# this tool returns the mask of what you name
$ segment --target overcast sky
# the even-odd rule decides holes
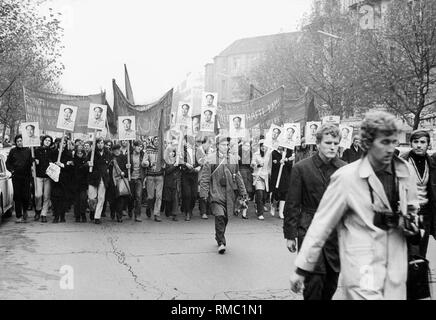
[[[64,43],[65,47],[62,60],[65,66],[64,74],[61,79],[61,84],[65,92],[71,94],[88,94],[97,93],[102,89],[107,91],[108,99],[112,104],[112,79],[114,78],[124,92],[124,63],[127,64],[136,104],[151,102],[182,81],[190,71],[203,70],[205,64],[212,61],[215,56],[237,39],[281,32],[295,31],[304,14],[309,11],[312,1],[308,0],[169,0],[49,0],[48,5],[63,14],[62,22],[65,29]]]

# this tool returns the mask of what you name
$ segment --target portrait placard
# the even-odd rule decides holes
[[[107,107],[106,105],[96,104],[91,103],[90,106],[89,111],[88,124],[88,128],[93,129],[99,130],[103,130],[105,127],[106,121]]]
[[[179,105],[177,116],[177,125],[179,126],[183,126],[189,128],[193,127],[192,126],[192,108],[190,103],[184,102],[180,102]]]
[[[73,106],[62,104],[61,103],[60,108],[59,114],[56,128],[68,131],[74,131],[74,127],[78,108],[75,106]]]
[[[246,136],[245,123],[245,114],[232,114],[234,115],[229,115],[229,128],[230,128],[229,132],[229,136],[232,138],[239,138],[244,137]]]
[[[216,108],[217,107],[218,95],[216,92],[203,92],[202,98],[201,107],[214,108]]]
[[[305,128],[305,144],[308,145],[315,145],[316,143],[316,133],[318,129],[321,125],[321,122],[313,121],[311,122],[307,122]]]
[[[283,133],[280,137],[279,142],[279,146],[290,149],[293,149],[301,144],[301,138],[300,123],[286,123],[283,127]]]
[[[352,143],[353,129],[353,127],[344,125],[340,125],[339,127],[341,138],[341,140],[339,146],[345,149],[351,148],[350,147]]]
[[[201,107],[201,122],[200,131],[205,132],[214,132],[214,128],[216,112],[216,108],[205,107]]]
[[[25,147],[37,147],[41,145],[40,135],[39,124],[38,122],[22,122],[20,126],[20,131],[22,135],[23,145]]]
[[[121,116],[119,117],[118,118],[118,126],[119,140],[136,140],[136,132],[135,128],[136,128],[135,116]]]
[[[264,145],[271,149],[275,150],[279,147],[280,143],[281,136],[283,135],[283,128],[274,124],[272,124],[265,137],[265,140]]]

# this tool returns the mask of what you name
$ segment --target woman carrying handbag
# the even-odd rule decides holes
[[[110,164],[110,168],[109,168],[113,193],[112,195],[115,202],[115,209],[118,222],[122,222],[122,217],[123,209],[128,202],[131,196],[130,186],[127,178],[128,174],[127,170],[131,167],[127,162],[127,156],[121,153],[121,147],[119,144],[115,144],[112,148],[113,158]]]

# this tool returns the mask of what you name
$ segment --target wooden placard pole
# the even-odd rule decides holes
[[[180,130],[180,134],[178,143],[178,147],[176,161],[175,166],[178,166],[179,165],[179,161],[181,156],[181,152],[182,144],[183,134],[182,130]]]
[[[62,151],[63,153],[63,144],[65,140],[65,136],[66,132],[64,129],[63,134],[61,140],[59,152],[57,159],[57,162],[60,162]]]
[[[277,189],[279,186],[282,173],[284,165],[284,164],[283,162],[280,166],[279,171],[277,178],[276,184],[275,188]],[[285,160],[287,152],[287,148],[284,148],[284,150],[282,156],[282,160]]]
[[[91,158],[90,161],[91,161],[93,165],[94,163],[95,152],[96,146],[96,139],[97,129],[95,129],[94,132],[92,144]],[[93,171],[93,166],[90,166],[89,168],[89,172],[92,173]]]
[[[127,162],[130,166],[130,141],[128,141],[127,150]],[[128,180],[131,181],[131,171],[129,167],[128,172]]]

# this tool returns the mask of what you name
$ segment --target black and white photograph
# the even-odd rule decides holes
[[[119,140],[136,140],[136,130],[135,124],[136,126],[135,117],[133,116],[123,116],[118,118],[118,128]]]
[[[67,131],[74,131],[75,122],[78,108],[75,106],[73,106],[61,104],[57,120],[57,124],[56,128],[59,129]]]
[[[218,94],[215,92],[204,92],[202,96],[202,100],[201,107],[212,108],[216,108],[218,104],[217,105],[218,99]]]
[[[39,147],[41,144],[39,127],[39,123],[37,122],[25,122],[21,124],[20,129],[21,134],[22,132],[23,142],[23,146],[26,147]]]
[[[308,145],[315,145],[316,143],[316,134],[318,130],[321,126],[321,122],[315,121],[310,121],[312,122],[307,122],[305,126],[305,144]]]
[[[151,1],[129,0],[0,0],[0,302],[15,300],[0,310],[2,317],[21,315],[23,311],[61,316],[71,311],[88,312],[80,306],[55,311],[59,300],[105,300],[89,306],[99,314],[130,311],[137,300],[141,301],[139,314],[153,319],[310,318],[312,309],[336,317],[342,310],[332,300],[434,300],[436,283],[436,0],[171,0]],[[414,308],[403,303],[400,307],[381,307],[388,319],[396,319],[395,311],[425,318],[424,304]],[[359,310],[381,317],[380,310],[360,302],[347,316],[370,317]],[[311,308],[305,301],[324,301],[324,306]],[[46,300],[29,308],[24,300]],[[126,306],[118,307],[115,302],[121,299]]]
[[[281,143],[280,142],[282,138],[285,133],[283,127],[273,124],[272,124],[269,129],[267,133],[266,133],[264,145],[271,149],[272,150],[277,150]]]
[[[207,106],[201,108],[201,120],[200,131],[205,132],[214,132],[215,126],[216,107],[207,107]]]
[[[236,114],[234,115],[229,115],[229,137],[232,138],[241,138],[246,136],[247,132],[245,126],[245,114]]]
[[[91,103],[89,108],[88,123],[88,128],[90,129],[101,130],[105,129],[106,123],[106,116],[107,106],[105,105],[95,104]]]
[[[190,129],[191,131],[192,125],[192,104],[187,102],[181,102],[179,104],[177,116],[177,122],[176,122],[178,126],[182,126]]]
[[[341,124],[339,127],[341,135],[340,147],[347,149],[350,148],[351,144],[352,144],[353,132],[353,127]]]
[[[293,150],[295,146],[299,146],[301,143],[300,130],[300,123],[285,123],[283,126],[283,133],[284,134],[280,135],[279,141],[279,145],[282,147]]]

